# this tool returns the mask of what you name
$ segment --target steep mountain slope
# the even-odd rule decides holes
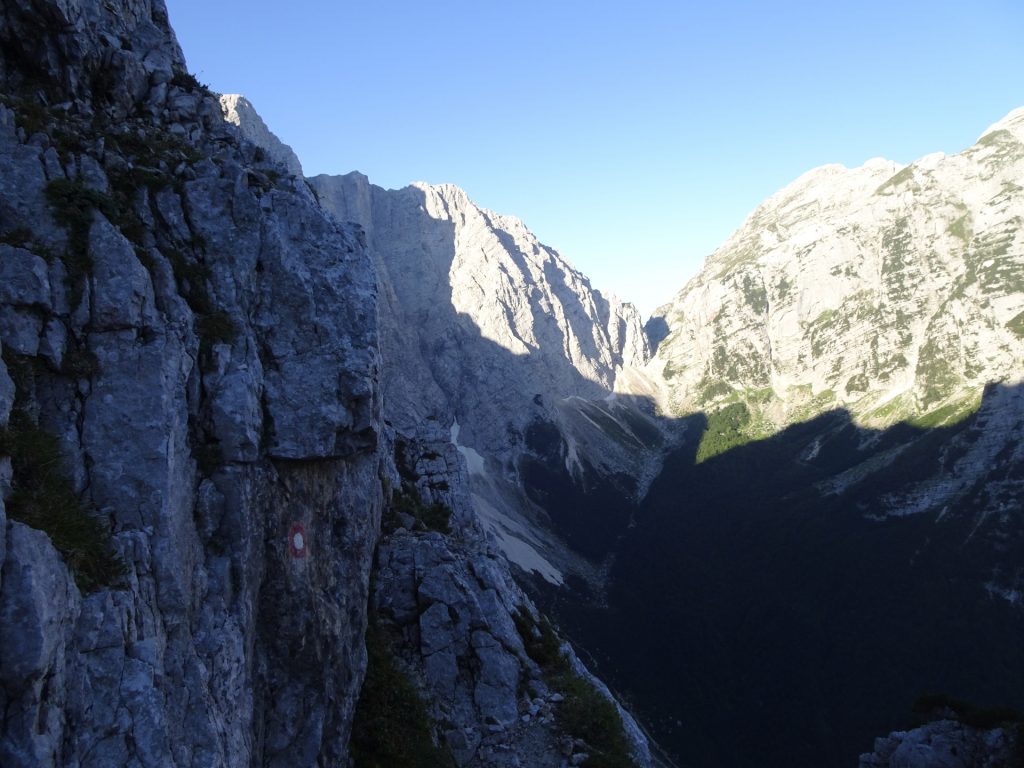
[[[599,653],[601,671],[629,693],[659,742],[686,764],[735,766],[850,765],[879,733],[908,725],[914,700],[925,693],[943,692],[985,707],[1021,707],[1024,569],[1024,451],[1024,395],[1019,386],[989,388],[977,413],[953,426],[922,430],[903,423],[881,431],[861,429],[842,410],[830,413],[696,463],[704,416],[690,418],[691,439],[668,459],[636,517],[637,521],[613,568],[608,612],[578,613],[575,623],[585,646]]]
[[[589,570],[577,553],[598,558],[608,551],[628,521],[628,511],[656,467],[664,439],[653,413],[652,387],[639,371],[650,355],[636,309],[592,288],[587,280],[554,251],[539,243],[520,220],[480,209],[457,186],[416,184],[397,191],[372,186],[360,173],[337,177],[319,176],[309,180],[324,206],[342,221],[359,223],[377,263],[383,303],[381,334],[385,376],[385,416],[400,430],[432,419],[447,429],[468,458],[475,503],[512,562],[559,583],[567,570]]]
[[[226,120],[239,128],[242,137],[251,142],[266,153],[267,157],[285,168],[291,175],[302,178],[303,174],[301,163],[291,148],[282,142],[270,130],[248,100],[239,94],[223,94],[218,98]]]
[[[0,755],[3,765],[343,765],[354,750],[371,748],[400,718],[432,760],[478,766],[653,763],[642,732],[554,633],[511,577],[501,553],[556,585],[601,564],[612,576],[605,602],[574,603],[572,589],[550,587],[555,607],[686,761],[722,765],[845,765],[899,721],[916,694],[938,689],[983,705],[1021,705],[1024,571],[1024,396],[1013,378],[1020,369],[1020,121],[1015,112],[962,156],[813,174],[764,206],[650,328],[662,343],[653,362],[633,309],[605,297],[515,220],[482,210],[452,186],[380,190],[358,175],[302,181],[294,158],[242,99],[218,99],[188,75],[161,0],[38,0],[8,3],[0,14]],[[876,761],[898,761],[922,734],[880,742]],[[372,678],[402,699],[397,711],[379,706],[377,686],[363,686],[369,637]],[[976,747],[990,735],[936,726],[930,734]],[[659,400],[679,416],[673,436],[651,412]]]
[[[636,525],[617,552],[607,612],[562,605],[579,637],[602,661],[602,670],[630,692],[660,741],[686,764],[731,766],[848,765],[870,746],[872,736],[907,724],[915,697],[939,691],[984,707],[1020,706],[1024,661],[1019,640],[1024,629],[1024,421],[1022,311],[1024,307],[1024,247],[1020,226],[1024,203],[1024,109],[995,124],[974,147],[954,157],[931,156],[904,168],[877,160],[853,171],[831,166],[808,173],[760,206],[648,327],[659,344],[648,370],[663,373],[664,406],[676,414],[685,442],[669,456],[636,515]]]
[[[289,174],[288,156],[265,129],[246,133],[223,119],[222,103],[187,72],[161,0],[37,0],[4,4],[0,18],[0,763],[5,766],[246,766],[347,765],[357,712],[369,731],[416,727],[416,744],[460,765],[512,766],[520,744],[544,767],[614,749],[617,761],[650,766],[645,739],[629,718],[542,621],[488,540],[468,499],[465,458],[428,422],[399,435],[383,417],[384,377],[398,372],[382,368],[377,267],[361,233],[325,213],[304,181]],[[369,615],[373,673],[399,683],[403,708],[374,713],[365,685]],[[369,587],[378,543],[383,563]],[[241,121],[252,110],[229,99]],[[601,735],[587,713],[601,712]]]
[[[956,156],[930,155],[905,167],[877,159],[853,170],[829,165],[809,172],[759,206],[670,304],[660,308],[648,326],[661,340],[650,368],[663,374],[670,411],[677,414],[719,408],[724,402],[743,401],[754,415],[747,431],[753,435],[842,405],[864,423],[882,425],[931,411],[938,422],[975,407],[984,384],[1019,376],[1024,367],[1024,241],[1020,231],[1024,209],[1024,112],[1021,108],[987,129],[975,145]]]
[[[0,591],[0,761],[5,765],[275,765],[343,758],[366,657],[362,642],[372,556],[383,500],[378,473],[381,429],[373,263],[354,235],[323,214],[303,184],[281,179],[223,120],[217,101],[188,75],[161,1],[8,3],[0,20],[3,104],[0,108],[0,334],[8,396],[2,400],[3,558]],[[289,557],[288,530],[300,524],[316,557]]]

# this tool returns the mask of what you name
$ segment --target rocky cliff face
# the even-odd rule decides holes
[[[510,560],[557,583],[566,569],[587,569],[576,554],[601,555],[609,544],[584,542],[577,528],[605,529],[610,542],[626,522],[621,513],[634,501],[653,472],[664,439],[653,413],[652,387],[640,371],[650,355],[637,310],[599,292],[555,251],[539,243],[520,220],[478,208],[457,186],[416,184],[400,190],[385,190],[370,184],[360,173],[337,177],[319,176],[309,180],[325,208],[340,220],[360,225],[376,259],[383,303],[381,341],[384,352],[386,417],[401,430],[431,419],[447,429],[468,459],[474,502]],[[615,495],[619,512],[601,509],[599,496]],[[564,519],[570,496],[580,509],[579,519]]]
[[[363,232],[325,213],[286,152],[265,128],[243,131],[224,117],[252,126],[251,105],[211,94],[187,72],[161,0],[51,0],[8,4],[0,15],[0,679],[0,761],[5,765],[344,765],[366,664],[365,633],[370,613],[432,713],[427,732],[462,765],[513,765],[520,746],[541,765],[580,764],[599,742],[559,719],[560,701],[594,690],[603,708],[617,706],[568,649],[557,654],[566,695],[527,652],[540,616],[512,580],[468,501],[466,458],[451,442],[451,428],[397,417],[415,411],[394,360],[397,321]],[[635,321],[592,364],[593,392],[608,384],[618,359],[643,347]],[[644,737],[624,712],[616,712],[627,728],[623,747],[640,766],[650,765]],[[426,530],[419,515],[452,517],[447,533]],[[383,516],[386,522],[374,589],[369,586]],[[384,397],[393,401],[399,433],[385,420]],[[423,417],[437,405],[424,394]]]
[[[931,690],[990,705],[1020,707],[1020,693],[1024,527],[1019,512],[1024,496],[1022,365],[1024,353],[1024,242],[1021,238],[1024,111],[1017,110],[988,129],[973,147],[956,156],[931,155],[904,168],[878,159],[852,171],[833,165],[810,172],[760,205],[696,276],[647,326],[657,349],[647,371],[661,377],[663,406],[685,433],[642,502],[610,574],[609,612],[580,612],[588,645],[623,664],[614,680],[629,691],[660,743],[687,763],[723,765],[845,765],[877,735],[908,721],[910,702]],[[989,733],[935,727],[882,740],[870,765],[1009,764],[993,749],[993,763],[983,762]],[[686,680],[694,696],[685,702],[663,686],[665,679]],[[736,710],[766,713],[743,724],[737,737]],[[959,759],[941,755],[948,747],[962,750]]]
[[[0,761],[7,765],[290,765],[343,760],[364,664],[363,634],[372,552],[382,504],[378,444],[380,397],[373,263],[355,236],[324,215],[303,183],[288,179],[223,121],[217,100],[188,77],[161,1],[9,3],[0,17],[4,103],[0,108],[0,325],[7,502],[0,597],[0,709],[3,713]],[[304,527],[307,557],[294,557],[287,537],[294,526]],[[49,468],[31,462],[47,439],[57,447]],[[81,533],[82,512],[98,514],[98,529]]]
[[[1024,170],[1024,110],[1017,110],[986,130],[974,146],[955,156],[930,155],[906,166],[876,159],[855,170],[830,165],[809,172],[763,203],[707,261],[702,270],[672,302],[658,310],[649,327],[661,341],[650,367],[664,378],[668,409],[677,414],[717,408],[740,399],[756,414],[749,431],[768,431],[836,407],[848,408],[863,424],[882,425],[930,412],[940,424],[975,407],[984,384],[1018,378],[1024,362],[1024,247],[1020,233],[1024,205],[1019,181]]]
[[[610,764],[654,765],[646,737],[633,719],[581,663],[569,645],[556,640],[526,594],[510,576],[504,556],[472,505],[465,460],[451,441],[448,429],[421,427],[416,438],[400,438],[399,459],[388,482],[421,503],[391,508],[377,554],[372,603],[378,632],[390,639],[398,663],[418,684],[434,720],[442,725],[442,737],[458,766],[492,766],[503,768],[560,768],[567,765]],[[537,647],[546,644],[547,653],[560,646],[562,659],[556,663]],[[450,517],[431,521],[428,509],[450,510]],[[594,719],[595,709],[615,721],[603,724]],[[591,721],[585,729],[570,722],[580,719]],[[590,693],[580,697],[579,686]]]
[[[236,126],[244,139],[252,142],[272,160],[285,168],[289,174],[301,179],[303,175],[301,163],[291,147],[283,143],[267,126],[246,97],[237,94],[225,94],[218,97],[226,120]]]

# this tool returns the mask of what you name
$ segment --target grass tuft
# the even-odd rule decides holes
[[[368,660],[366,675],[354,715],[350,745],[350,754],[355,768],[450,768],[455,765],[450,755],[435,744],[432,735],[432,725],[426,706],[411,683],[397,668],[390,642],[386,634],[371,614],[366,636]]]
[[[586,743],[587,759],[581,764],[586,768],[636,768],[617,707],[588,681],[573,672],[567,658],[561,651],[561,643],[549,621],[543,616],[538,624],[523,605],[512,615],[527,654],[542,670],[549,687],[564,696],[555,711],[556,723],[561,731]]]
[[[107,523],[86,507],[74,491],[64,468],[57,438],[35,425],[23,412],[15,411],[8,426],[0,431],[0,455],[10,455],[13,470],[12,493],[6,504],[9,517],[45,532],[67,563],[80,589],[86,593],[115,584],[125,573],[124,565],[111,549],[110,534]]]

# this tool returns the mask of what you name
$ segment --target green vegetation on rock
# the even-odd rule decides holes
[[[68,231],[67,249],[62,260],[66,266],[69,286],[76,296],[80,296],[80,280],[92,271],[92,262],[88,252],[88,237],[94,210],[102,213],[109,219],[115,218],[116,205],[108,195],[85,186],[81,179],[58,178],[48,183],[45,193],[56,223]],[[71,300],[74,306],[78,300]]]
[[[944,405],[931,411],[923,413],[908,420],[910,425],[924,429],[951,426],[959,423],[975,413],[981,405],[982,391],[978,392]]]
[[[831,309],[825,309],[811,323],[808,330],[808,334],[811,350],[815,358],[821,358],[827,350],[829,343],[849,330],[850,324],[849,318],[846,313]]]
[[[372,614],[366,634],[367,664],[366,674],[354,715],[349,751],[355,768],[446,768],[455,766],[451,756],[434,742],[432,724],[425,703],[409,680],[397,667],[390,640]]]
[[[789,423],[797,423],[809,420],[817,416],[835,406],[836,394],[832,389],[826,389],[814,394],[812,385],[807,384],[789,388],[787,400],[790,404]]]
[[[452,513],[452,509],[442,502],[434,502],[426,505],[415,491],[398,491],[393,495],[389,510],[389,523],[397,524],[393,517],[397,513],[404,513],[412,516],[425,529],[447,534],[451,531],[450,524]]]
[[[951,235],[960,239],[965,243],[969,243],[971,238],[969,227],[969,216],[966,214],[956,219],[948,226],[946,231]]]
[[[864,414],[862,419],[865,423],[872,424],[888,425],[913,412],[912,396],[908,393],[903,393],[889,400]]]
[[[751,413],[745,403],[737,402],[724,407],[707,415],[707,426],[699,444],[696,456],[696,463],[701,463],[706,460],[750,441],[750,437],[746,430],[751,421]]]
[[[742,288],[745,302],[758,314],[764,314],[768,308],[768,300],[767,293],[762,281],[756,276],[748,273],[743,276]]]
[[[587,758],[581,765],[585,768],[636,768],[618,709],[587,680],[573,672],[567,658],[561,653],[561,644],[550,622],[543,616],[538,624],[525,607],[521,606],[513,616],[514,621],[528,655],[542,670],[549,687],[563,696],[563,700],[557,704],[555,715],[557,725],[564,733],[585,742]]]
[[[392,531],[400,526],[399,514],[406,514],[414,519],[416,527],[422,530],[432,530],[448,535],[451,531],[452,508],[440,501],[427,504],[423,500],[417,487],[420,478],[416,470],[415,463],[409,455],[410,445],[400,437],[395,444],[395,464],[400,476],[401,486],[393,492],[385,508],[382,524],[386,531]],[[437,458],[439,454],[429,451],[423,454],[423,458]]]
[[[875,194],[883,194],[888,192],[898,186],[899,186],[914,179],[914,165],[909,165],[902,169],[891,177],[876,189]]]
[[[200,82],[194,74],[184,69],[175,69],[171,82],[171,85],[178,87],[191,92],[198,92],[205,95],[211,95],[212,92],[208,86]]]
[[[9,517],[43,531],[49,536],[55,548],[61,553],[81,590],[90,591],[115,584],[125,573],[123,563],[112,553],[109,525],[85,505],[74,491],[64,467],[57,439],[36,425],[23,413],[14,413],[9,426],[0,430],[0,455],[10,455],[13,472],[12,493],[6,504]]]
[[[706,404],[720,398],[726,397],[733,394],[734,390],[728,384],[723,381],[717,380],[712,380],[705,378],[698,387],[699,397],[700,402]]]
[[[914,243],[908,219],[904,217],[897,220],[892,227],[886,230],[883,234],[881,243],[883,252],[882,274],[890,278],[886,281],[891,283],[893,279],[892,274],[903,272],[915,257]]]
[[[978,139],[975,145],[985,147],[996,146],[1007,141],[1015,141],[1012,133],[1005,129],[1000,129],[986,134]]]
[[[960,382],[960,378],[953,366],[950,353],[936,338],[930,338],[920,349],[915,374],[918,387],[922,390],[921,401],[922,408],[927,409],[933,404],[945,399],[955,391]]]
[[[781,301],[787,297],[791,291],[792,285],[787,278],[783,277],[779,282],[776,287],[778,298]]]
[[[862,393],[867,391],[869,387],[869,380],[865,373],[859,373],[849,378],[845,386],[845,391],[847,394],[858,393]]]
[[[26,406],[26,392],[30,390],[42,364],[38,359],[14,355],[5,349],[4,358],[7,369],[16,386],[16,401],[7,426],[0,428],[0,456],[10,456],[13,473],[11,494],[5,503],[9,517],[45,532],[62,555],[81,590],[90,591],[116,584],[125,572],[123,563],[113,552],[109,524],[84,502],[75,492],[65,467],[58,439],[38,425],[30,415]]]

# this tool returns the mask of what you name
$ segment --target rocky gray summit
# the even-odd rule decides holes
[[[602,293],[555,251],[540,243],[519,219],[479,208],[458,186],[417,183],[399,190],[382,190],[358,172],[342,176],[316,176],[309,180],[323,206],[340,220],[361,226],[377,266],[382,305],[381,340],[384,360],[385,417],[401,430],[431,420],[445,427],[468,461],[474,503],[506,555],[516,566],[559,584],[567,573],[588,571],[573,538],[572,524],[618,526],[594,514],[581,523],[562,523],[557,519],[566,499],[552,503],[550,487],[540,490],[533,466],[539,453],[553,475],[545,479],[574,495],[576,506],[592,506],[593,489],[607,482],[626,506],[636,499],[656,471],[665,435],[655,412],[654,385],[641,370],[651,355],[640,317],[632,305]]]
[[[249,101],[244,96],[237,94],[223,94],[218,98],[226,120],[237,126],[243,137],[258,146],[273,160],[284,166],[288,173],[299,178],[303,177],[302,167],[298,157],[290,147],[282,142],[267,126]]]

